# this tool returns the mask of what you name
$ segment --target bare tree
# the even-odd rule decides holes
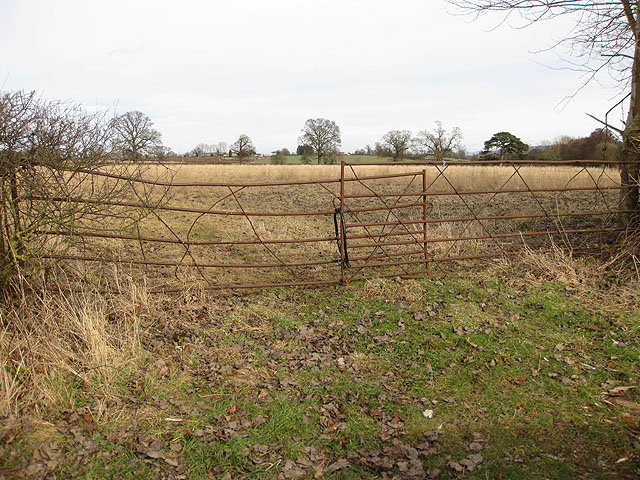
[[[211,156],[215,154],[217,149],[216,145],[203,143],[199,143],[191,152],[192,155],[196,157],[207,156]]]
[[[302,131],[303,133],[299,140],[300,145],[310,147],[316,156],[318,164],[335,158],[338,152],[341,142],[340,130],[335,122],[322,118],[308,119]]]
[[[204,155],[205,153],[205,151],[203,147],[204,144],[198,144],[192,151],[191,149],[190,155],[196,157],[200,157]]]
[[[115,152],[125,158],[135,160],[148,156],[155,156],[162,144],[160,132],[153,127],[154,124],[148,116],[139,111],[129,111],[113,119],[111,125],[114,131],[114,136],[113,140]]]
[[[219,142],[216,144],[215,151],[216,155],[221,156],[221,157],[227,155],[229,150],[228,146],[226,142]]]
[[[446,157],[463,148],[461,144],[462,136],[461,130],[455,126],[449,133],[444,129],[440,121],[435,121],[436,127],[433,131],[424,130],[418,133],[416,141],[422,151],[427,155],[431,155],[438,161],[443,161]]]
[[[242,134],[230,147],[231,150],[241,161],[250,156],[255,155],[255,148],[249,136]]]
[[[407,157],[412,146],[412,139],[413,135],[411,131],[407,130],[391,130],[382,137],[382,141],[379,145],[379,155],[392,157],[394,162]]]
[[[71,248],[73,237],[67,237],[65,242],[59,242],[59,231],[75,232],[79,229],[94,231],[103,228],[111,231],[130,226],[136,221],[124,208],[109,205],[109,201],[125,199],[131,194],[130,184],[122,181],[123,175],[135,175],[135,170],[127,166],[109,165],[109,149],[112,133],[104,114],[87,114],[80,106],[63,102],[41,100],[34,92],[0,92],[0,283],[13,274],[35,264],[32,260],[44,253],[51,255],[61,248]],[[102,177],[99,182],[92,176],[93,172],[116,174],[109,178]]]
[[[606,119],[593,118],[621,135],[623,143],[619,156],[624,163],[621,167],[621,181],[624,188],[621,192],[621,210],[634,212],[634,216],[624,213],[620,215],[620,222],[626,224],[639,216],[639,201],[640,131],[640,97],[638,93],[640,74],[640,2],[625,0],[447,0],[463,12],[479,15],[491,12],[502,13],[504,22],[508,22],[515,16],[520,19],[519,27],[562,16],[571,18],[573,23],[564,36],[554,47],[568,47],[565,57],[571,67],[586,73],[585,79],[579,89],[597,77],[602,72],[608,73],[619,84],[622,100],[629,99],[629,106],[624,127],[620,128],[610,125]]]

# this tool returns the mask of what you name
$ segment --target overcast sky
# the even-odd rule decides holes
[[[617,101],[616,92],[592,83],[563,108],[557,106],[581,84],[580,74],[563,68],[553,53],[534,54],[559,39],[569,26],[565,21],[547,23],[519,31],[505,26],[492,30],[500,21],[496,15],[477,20],[453,15],[445,0],[201,0],[109,0],[0,0],[0,85],[3,90],[36,90],[48,99],[71,100],[93,110],[97,108],[119,113],[137,109],[149,115],[163,136],[163,143],[182,154],[200,143],[234,142],[242,132],[250,136],[259,152],[268,153],[283,146],[294,150],[305,120],[322,117],[335,121],[342,130],[342,148],[346,153],[376,142],[390,129],[431,130],[438,119],[446,128],[461,127],[468,151],[479,150],[493,133],[507,130],[533,146],[561,135],[584,136],[599,126],[585,115],[585,111],[601,117]]]

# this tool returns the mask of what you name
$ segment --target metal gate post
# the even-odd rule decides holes
[[[425,261],[425,270],[429,271],[429,263],[427,247],[427,191],[426,193],[427,186],[427,182],[426,169],[423,169],[422,174],[422,183],[423,217],[423,246]]]

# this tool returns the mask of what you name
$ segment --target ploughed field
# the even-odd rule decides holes
[[[444,262],[478,256],[484,258],[512,253],[526,244],[535,248],[553,242],[562,248],[587,249],[612,240],[619,200],[618,173],[610,169],[569,167],[449,166],[445,169],[431,166],[358,166],[346,169],[343,207],[350,267],[344,270],[346,280],[388,275],[407,275],[433,268],[447,268]],[[135,271],[143,270],[151,286],[166,288],[195,284],[205,286],[340,281],[340,255],[336,238],[335,208],[340,206],[340,183],[258,186],[250,184],[339,179],[339,166],[188,166],[175,170],[153,167],[145,175],[169,179],[174,183],[226,183],[230,186],[207,186],[137,187],[131,203],[143,203],[153,208],[136,211],[142,219],[136,227],[124,227],[118,235],[132,238],[88,238],[72,250],[73,255],[94,259],[117,260]],[[85,275],[97,275],[93,263],[82,262]],[[427,195],[423,195],[423,168]],[[143,268],[144,261],[153,264]]]

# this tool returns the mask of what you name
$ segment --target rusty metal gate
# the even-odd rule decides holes
[[[88,221],[81,228],[40,231],[35,233],[49,239],[50,254],[45,257],[61,260],[82,278],[95,278],[108,271],[98,265],[117,264],[143,279],[153,291],[173,292],[192,286],[208,290],[225,289],[331,285],[370,278],[421,275],[445,262],[505,257],[518,253],[525,244],[534,248],[552,243],[573,251],[592,250],[596,244],[614,243],[619,235],[629,231],[616,225],[622,191],[615,162],[580,162],[558,165],[547,162],[450,162],[352,163],[341,161],[339,176],[323,179],[312,178],[293,181],[227,182],[181,181],[118,175],[106,171],[85,173],[86,188],[76,188],[82,195],[47,200],[61,203],[108,207],[110,218],[133,220],[129,222]],[[108,183],[126,183],[122,196],[108,201],[90,196],[98,181],[103,191]]]
[[[336,229],[341,257],[341,282],[347,282],[371,277],[400,276],[407,277],[427,273],[431,256],[428,250],[427,221],[431,206],[427,200],[427,174],[426,169],[374,175],[358,174],[363,165],[342,162],[340,180],[340,204],[336,209],[342,228]],[[385,188],[380,182],[394,180],[390,188]]]

